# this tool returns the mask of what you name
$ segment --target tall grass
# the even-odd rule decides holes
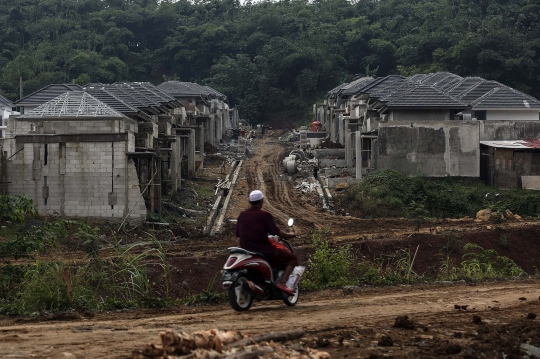
[[[37,312],[65,310],[71,308],[105,310],[145,306],[163,306],[169,302],[170,268],[164,249],[153,237],[154,243],[151,248],[145,249],[138,244],[123,246],[117,241],[111,243],[112,253],[105,258],[101,258],[94,242],[99,238],[96,228],[82,226],[78,229],[87,235],[82,237],[85,243],[89,241],[87,251],[89,255],[88,259],[82,263],[71,265],[60,260],[45,262],[39,260],[26,266],[13,266],[9,264],[0,267],[0,288],[7,290],[0,297],[0,313],[29,315]],[[151,264],[159,266],[165,274],[164,281],[157,284],[150,283],[147,266]],[[157,288],[162,283],[164,287],[164,293]]]

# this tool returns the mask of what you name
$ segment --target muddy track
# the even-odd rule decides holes
[[[255,151],[255,155],[250,159],[245,167],[247,187],[261,189],[266,195],[265,209],[282,222],[286,222],[287,218],[292,217],[296,219],[295,228],[298,234],[311,233],[314,228],[332,227],[334,229],[348,227],[350,223],[350,219],[329,214],[321,211],[319,202],[313,204],[301,203],[300,198],[301,194],[293,188],[293,182],[287,180],[287,176],[283,172],[281,162],[284,153],[282,145],[274,138],[261,139]]]
[[[260,189],[265,193],[266,199],[264,209],[270,212],[280,224],[285,224],[287,219],[291,217],[295,218],[295,232],[301,236],[309,236],[316,229],[326,229],[332,232],[334,241],[344,243],[373,238],[388,238],[416,232],[415,223],[411,220],[401,218],[387,219],[363,219],[333,214],[327,211],[323,211],[318,199],[311,201],[305,201],[304,195],[294,189],[294,184],[283,171],[282,160],[286,152],[283,144],[273,137],[257,140],[256,144],[252,151],[253,156],[245,161],[242,171],[244,179],[243,187],[246,192],[256,189]],[[476,223],[472,220],[460,222],[449,220],[440,220],[420,229],[419,233],[429,233],[437,227],[453,230],[457,228],[464,231],[475,230],[488,225]],[[228,211],[228,217],[232,219],[237,217],[241,210],[245,209],[247,204],[245,198],[236,196],[233,201],[237,203]],[[518,227],[537,223],[535,220],[531,222],[509,222],[503,225],[509,227]]]

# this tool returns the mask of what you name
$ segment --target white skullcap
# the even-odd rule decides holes
[[[264,197],[263,193],[259,190],[253,190],[249,195],[249,201],[252,202],[258,201],[264,198]]]

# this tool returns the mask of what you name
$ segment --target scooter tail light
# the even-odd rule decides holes
[[[231,266],[237,261],[237,257],[229,257],[225,265],[226,267],[230,267]]]

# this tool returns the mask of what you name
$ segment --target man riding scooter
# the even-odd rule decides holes
[[[252,251],[262,253],[268,260],[273,267],[280,269],[284,269],[284,274],[275,286],[280,290],[290,296],[294,295],[294,292],[286,286],[286,282],[293,271],[294,267],[298,265],[298,260],[296,255],[286,250],[280,249],[274,246],[269,240],[268,235],[278,235],[282,238],[288,239],[296,236],[290,233],[285,232],[279,229],[274,222],[273,216],[269,212],[262,210],[265,195],[259,190],[253,190],[249,196],[249,200],[251,207],[240,213],[237,221],[236,230],[236,236],[240,238],[240,247]]]

